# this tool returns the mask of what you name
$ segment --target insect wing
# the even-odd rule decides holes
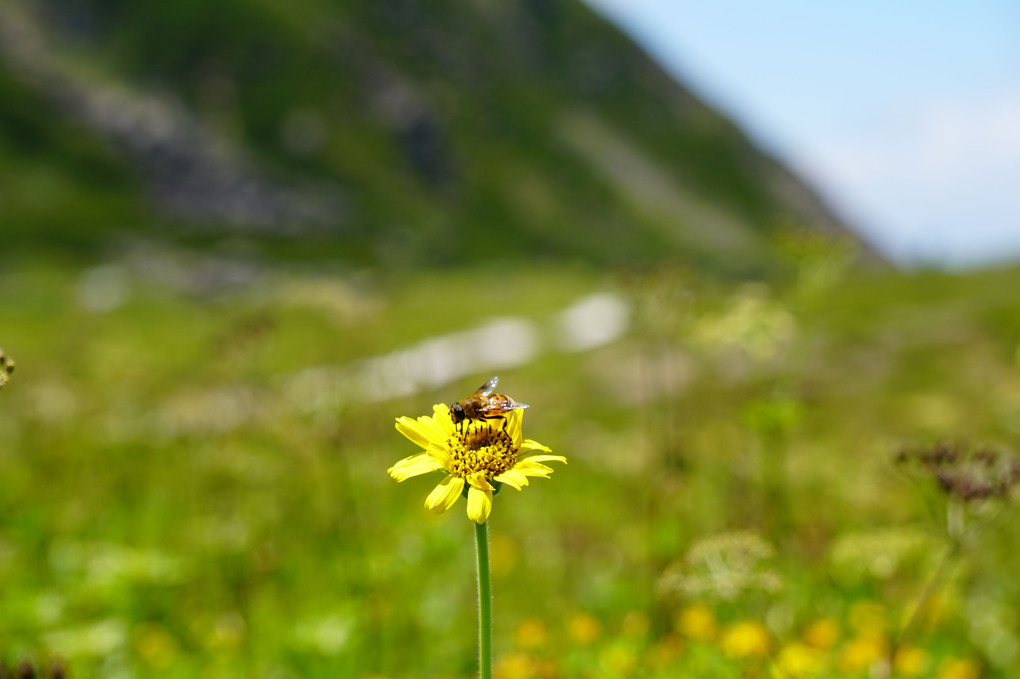
[[[528,404],[518,403],[511,398],[506,396],[499,396],[494,398],[480,408],[481,412],[486,415],[499,415],[514,410],[529,408]]]
[[[485,382],[475,393],[477,395],[484,396],[488,396],[494,392],[498,384],[499,376],[494,376]]]

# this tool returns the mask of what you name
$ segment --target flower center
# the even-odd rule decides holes
[[[457,424],[454,432],[448,441],[452,459],[450,471],[453,475],[464,478],[483,470],[488,481],[512,468],[516,462],[516,451],[511,436],[500,427],[504,421],[500,418],[495,425],[487,420],[475,420],[467,419]]]

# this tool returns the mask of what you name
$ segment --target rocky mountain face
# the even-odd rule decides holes
[[[0,217],[26,242],[97,242],[119,232],[237,234],[299,249],[305,245],[359,262],[396,266],[530,258],[633,264],[677,257],[731,270],[761,267],[772,258],[771,235],[784,224],[841,232],[841,226],[811,190],[751,144],[734,126],[667,76],[623,35],[576,0],[439,0],[425,4],[408,0],[267,2],[174,0],[3,0],[0,4],[0,186]]]

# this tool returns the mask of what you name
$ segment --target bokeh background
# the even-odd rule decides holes
[[[1020,671],[1020,555],[1010,467],[1020,428],[1020,270],[1008,262],[1017,250],[1018,70],[1016,7],[994,2],[822,10],[804,3],[724,3],[714,12],[689,3],[541,0],[431,2],[0,0],[0,346],[18,367],[0,393],[0,662],[64,667],[73,677],[462,678],[476,673],[473,531],[461,503],[439,517],[422,508],[435,477],[395,484],[384,471],[415,448],[393,429],[393,419],[464,397],[492,374],[527,410],[525,433],[570,458],[549,480],[499,495],[490,521],[499,677],[1012,677]],[[901,451],[988,451],[1006,480],[993,498],[965,501],[946,469],[896,463]],[[939,119],[925,101],[952,99]],[[993,472],[966,479],[971,492]]]

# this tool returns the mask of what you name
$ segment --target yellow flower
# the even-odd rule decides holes
[[[805,631],[803,635],[803,639],[805,643],[812,647],[823,650],[827,650],[833,646],[839,638],[840,634],[839,624],[831,618],[821,618],[812,623]]]
[[[980,666],[972,660],[964,659],[949,659],[942,667],[937,675],[938,679],[979,679],[981,672]]]
[[[801,642],[795,641],[786,645],[780,650],[776,661],[783,675],[791,677],[804,677],[818,674],[824,668],[824,653],[818,649]]]
[[[499,679],[530,679],[536,675],[536,663],[534,659],[527,655],[522,653],[514,653],[501,658],[498,662],[495,669],[495,676]]]
[[[412,477],[443,469],[449,475],[430,493],[425,502],[425,507],[436,514],[449,509],[466,490],[468,518],[480,524],[485,523],[491,511],[493,493],[502,483],[518,490],[529,484],[528,476],[547,478],[554,470],[541,462],[554,461],[567,462],[564,456],[540,454],[518,457],[534,451],[551,452],[549,448],[533,440],[522,438],[523,410],[513,410],[505,414],[505,418],[479,419],[465,419],[455,425],[445,404],[435,404],[433,416],[421,416],[415,420],[408,417],[396,418],[396,430],[426,451],[410,456],[398,462],[387,471],[398,483]]]
[[[839,657],[839,668],[845,672],[861,672],[871,667],[885,658],[888,652],[888,645],[883,637],[877,636],[858,636],[846,642],[842,648]]]
[[[746,658],[758,656],[764,656],[769,653],[770,643],[768,632],[763,625],[755,621],[747,620],[737,622],[726,629],[722,637],[720,644],[725,654],[735,658]]]
[[[919,676],[927,670],[929,663],[928,653],[922,649],[911,646],[904,646],[896,651],[893,661],[893,665],[894,671],[898,674],[906,676]]]
[[[567,626],[570,637],[577,643],[586,645],[592,643],[600,636],[601,630],[601,626],[596,618],[586,613],[578,613],[570,619]]]
[[[523,649],[532,650],[539,649],[547,644],[547,631],[543,622],[538,619],[533,619],[522,622],[515,631],[515,642],[518,647]]]
[[[688,606],[679,612],[673,627],[684,636],[703,642],[710,642],[717,634],[716,622],[712,611],[708,606],[699,603]]]

